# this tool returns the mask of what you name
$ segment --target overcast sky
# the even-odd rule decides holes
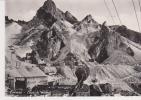
[[[91,14],[95,20],[101,23],[106,20],[108,25],[114,24],[112,21],[110,16],[104,4],[104,0],[53,0],[58,8],[59,8],[65,12],[66,11],[70,11],[74,16],[78,18],[78,20],[82,20],[86,15]],[[21,19],[19,20],[24,20],[28,21],[31,20],[36,13],[36,12],[43,4],[45,0],[6,0],[6,15],[7,15],[11,18],[15,19],[16,20]],[[118,10],[120,18],[121,18],[122,24],[126,25],[129,28],[134,30],[139,31],[139,28],[138,28],[136,19],[135,14],[131,0],[114,0]],[[115,23],[119,25],[119,21],[116,15],[116,13],[112,4],[111,0],[106,0],[114,18]],[[137,12],[140,24],[140,28],[141,26],[141,13],[139,9],[139,7],[138,0],[134,0],[135,2]]]

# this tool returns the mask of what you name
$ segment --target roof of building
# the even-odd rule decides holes
[[[6,70],[6,74],[8,74],[12,77],[42,77],[47,75],[37,67],[36,66],[36,65],[28,63],[22,62],[17,62],[20,63],[16,65],[18,66],[11,68],[7,68]]]
[[[15,69],[11,68],[13,69],[9,68],[7,68],[6,70],[6,74],[10,76],[11,77],[22,77],[20,73],[14,68]]]

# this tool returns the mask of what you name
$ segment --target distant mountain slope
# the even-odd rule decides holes
[[[124,64],[132,65],[136,64],[136,60],[132,57],[127,54],[120,51],[114,51],[112,55],[111,53],[111,56],[104,61],[103,64],[115,64],[116,65],[121,64],[125,65]]]
[[[27,24],[27,22],[23,20],[20,20],[16,21],[12,19],[8,19],[10,18],[7,16],[5,16],[5,22],[6,24],[10,24],[10,23],[14,22],[20,25],[21,26],[23,26]]]
[[[136,43],[141,44],[141,33],[128,29],[127,27],[123,25],[124,26],[112,25],[114,26],[109,26],[121,35]]]
[[[21,26],[15,22],[12,22],[7,25],[6,23],[6,47],[11,45],[17,41],[17,40],[16,37],[17,39],[16,35],[20,34],[22,29],[22,26]]]

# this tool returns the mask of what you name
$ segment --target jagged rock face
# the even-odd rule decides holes
[[[56,19],[56,20],[63,20],[64,19],[64,15],[63,15],[64,13],[61,10],[56,7],[55,3],[52,0],[47,0],[47,1],[45,1],[44,5],[39,9],[37,13],[37,16],[42,16],[43,13],[46,14],[46,17],[47,15],[50,14],[50,16],[52,16],[51,18],[53,17],[54,19]],[[40,13],[40,12],[43,12],[43,13]],[[50,18],[47,18],[49,20]],[[42,10],[40,11],[40,10]],[[38,13],[39,12],[39,13]]]
[[[93,19],[91,15],[87,15],[83,20],[79,22],[74,25],[74,29],[75,29],[79,32],[81,33],[78,35],[82,35],[86,34],[100,30],[99,29],[99,24]]]
[[[50,13],[55,19],[58,19],[61,20],[59,19],[63,20],[64,19],[64,15],[62,14],[64,14],[61,10],[56,7],[55,3],[51,0],[47,0],[47,2],[46,0],[44,4],[41,8],[45,10],[46,13]]]
[[[40,39],[41,40],[37,42],[37,49],[39,50],[37,50],[41,58],[51,58],[49,56],[53,57],[53,55],[56,55],[51,53],[59,52],[58,51],[59,48],[60,50],[60,45],[58,45],[62,42],[60,42],[58,37],[55,37],[56,33],[51,31],[51,32],[44,31],[41,36]],[[52,43],[56,41],[56,44]],[[53,46],[54,48],[55,49],[52,48]]]
[[[127,54],[131,55],[129,56],[134,56],[134,51],[129,47],[125,50],[127,50]]]
[[[88,53],[90,54],[91,58],[96,60],[96,61],[100,63],[103,62],[107,57],[108,59],[108,53],[107,49],[108,43],[108,39],[109,29],[108,31],[107,27],[103,26],[100,32],[98,33],[100,34],[98,38],[96,35],[94,42],[94,43],[89,49]]]
[[[71,69],[76,69],[77,66],[82,65],[84,65],[81,67],[86,66],[87,66],[81,59],[74,54],[70,52],[66,55],[66,56],[64,60],[65,65],[69,66]]]
[[[42,8],[38,10],[37,14],[37,18],[45,22],[43,23],[48,27],[52,26],[52,25],[56,20],[51,13],[46,13],[44,9],[42,9]]]
[[[91,15],[87,15],[82,21],[83,22],[88,22],[89,23],[94,22],[94,21]]]
[[[78,65],[78,60],[76,56],[72,53],[68,53],[64,60],[65,64],[66,65],[70,67],[72,69],[73,69],[75,68],[73,67]]]
[[[60,33],[59,32],[57,33],[58,32],[54,29],[51,31],[44,31],[41,36],[39,41],[38,41],[36,45],[37,47],[37,52],[38,52],[40,57],[43,58],[48,58],[50,60],[55,60],[58,56],[60,52],[60,51],[65,45],[62,39],[62,36],[61,35],[59,36]]]
[[[65,19],[72,24],[74,24],[78,22],[78,21],[70,12],[66,11],[65,14]]]
[[[20,25],[23,26],[27,24],[29,22],[27,22],[23,20],[17,20],[19,21],[15,21]]]
[[[5,23],[8,24],[12,23],[14,20],[13,19],[9,19],[8,16],[5,16]]]
[[[53,16],[56,12],[56,7],[55,3],[51,0],[47,0],[46,2],[45,0],[43,7],[42,7],[46,12],[47,13],[51,13]]]
[[[72,14],[67,12],[65,13],[58,8],[57,8],[55,4],[52,0],[49,0],[45,1],[45,2],[42,7],[39,8],[36,14],[31,21],[27,22],[29,23],[23,27],[22,32],[24,32],[32,28],[35,28],[39,26],[40,25],[44,25],[46,27],[51,28],[54,23],[60,23],[62,21],[67,21],[71,23],[73,23],[77,21],[77,20]]]
[[[138,32],[136,32],[127,28],[127,27],[123,25],[121,26],[112,26],[110,27],[115,28],[113,29],[121,35],[125,37],[134,42],[141,44],[141,34]]]
[[[118,54],[116,54],[114,55],[115,52],[113,52],[117,50],[121,51],[121,55],[122,53],[124,57],[122,58],[125,58],[124,62],[121,64],[125,63],[126,64],[131,64],[135,63],[135,62],[134,58],[132,58],[134,55],[134,51],[125,43],[124,43],[125,41],[121,38],[123,37],[118,34],[120,33],[117,33],[111,30],[107,27],[104,25],[102,25],[101,30],[98,32],[94,34],[93,35],[93,44],[89,47],[89,51],[88,52],[92,59],[96,59],[94,60],[100,63],[104,62],[105,60],[109,58],[110,59],[109,57],[118,57]],[[119,61],[120,64],[121,62],[120,60],[115,63],[116,65]],[[131,61],[133,63],[128,63]],[[112,62],[111,63],[109,59],[110,65]],[[130,57],[127,57],[128,56]]]
[[[56,7],[55,3],[51,0],[47,0],[47,2],[46,0],[42,7],[39,8],[36,14],[31,21],[29,21],[28,25],[23,28],[23,31],[30,29],[32,27],[37,27],[38,25],[42,25],[41,24],[46,26],[50,28],[53,24],[55,22],[58,20],[63,20],[64,18],[64,14],[61,10]]]

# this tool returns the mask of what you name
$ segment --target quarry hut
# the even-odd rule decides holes
[[[47,82],[46,78],[48,77],[37,67],[36,66],[36,65],[23,62],[19,62],[19,64],[15,64],[18,66],[6,68],[6,78],[8,85],[8,87],[15,90],[16,89],[24,89],[28,88],[31,89],[35,86],[41,84],[39,85],[44,84],[48,83]]]

